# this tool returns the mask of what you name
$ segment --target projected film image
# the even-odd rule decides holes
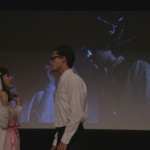
[[[54,128],[55,116],[54,97],[59,78],[58,74],[51,71],[50,62],[50,56],[51,50],[58,46],[65,45],[69,45],[74,49],[76,56],[75,64],[72,69],[83,78],[87,86],[88,96],[87,94],[89,114],[88,120],[84,123],[85,128],[94,129],[129,129],[150,130],[150,48],[149,44],[150,40],[149,36],[150,34],[150,12],[96,11],[89,12],[83,11],[52,11],[48,12],[40,11],[12,11],[0,11],[1,26],[0,47],[1,55],[0,53],[1,66],[9,69],[12,73],[15,83],[15,90],[20,93],[23,107],[21,115],[21,128]]]

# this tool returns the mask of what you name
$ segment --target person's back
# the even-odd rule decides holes
[[[103,97],[104,105],[106,104],[108,108],[108,104],[110,105],[109,108],[111,109],[110,114],[109,116],[107,113],[108,119],[111,115],[111,118],[114,118],[114,124],[118,124],[122,125],[123,123],[126,128],[126,122],[128,122],[132,128],[136,122],[138,125],[139,123],[143,126],[146,124],[147,120],[150,116],[150,102],[149,104],[150,98],[150,64],[147,62],[143,60],[138,59],[138,60],[127,61],[125,58],[124,60],[114,67],[113,67],[111,71],[108,71],[107,75],[106,76],[102,78],[100,86],[102,87],[103,91],[102,93]]]

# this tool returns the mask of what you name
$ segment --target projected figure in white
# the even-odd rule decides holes
[[[53,123],[54,121],[55,115],[53,99],[54,94],[55,90],[55,80],[54,73],[51,72],[50,67],[51,66],[46,65],[45,68],[46,73],[48,81],[49,82],[45,85],[45,89],[44,89],[41,91],[39,91],[33,96],[31,101],[28,101],[24,104],[22,113],[21,118],[21,122],[29,122],[27,121],[34,122]]]

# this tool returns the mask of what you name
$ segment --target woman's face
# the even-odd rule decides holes
[[[13,78],[10,74],[4,74],[2,77],[3,82],[7,89],[8,88],[9,89],[13,88],[14,85]]]

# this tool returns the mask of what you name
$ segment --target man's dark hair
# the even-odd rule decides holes
[[[70,69],[71,68],[72,68],[73,65],[75,60],[75,54],[71,46],[63,45],[62,46],[56,47],[56,48],[52,50],[52,52],[57,51],[57,53],[59,56],[63,56],[66,57],[67,63]]]

